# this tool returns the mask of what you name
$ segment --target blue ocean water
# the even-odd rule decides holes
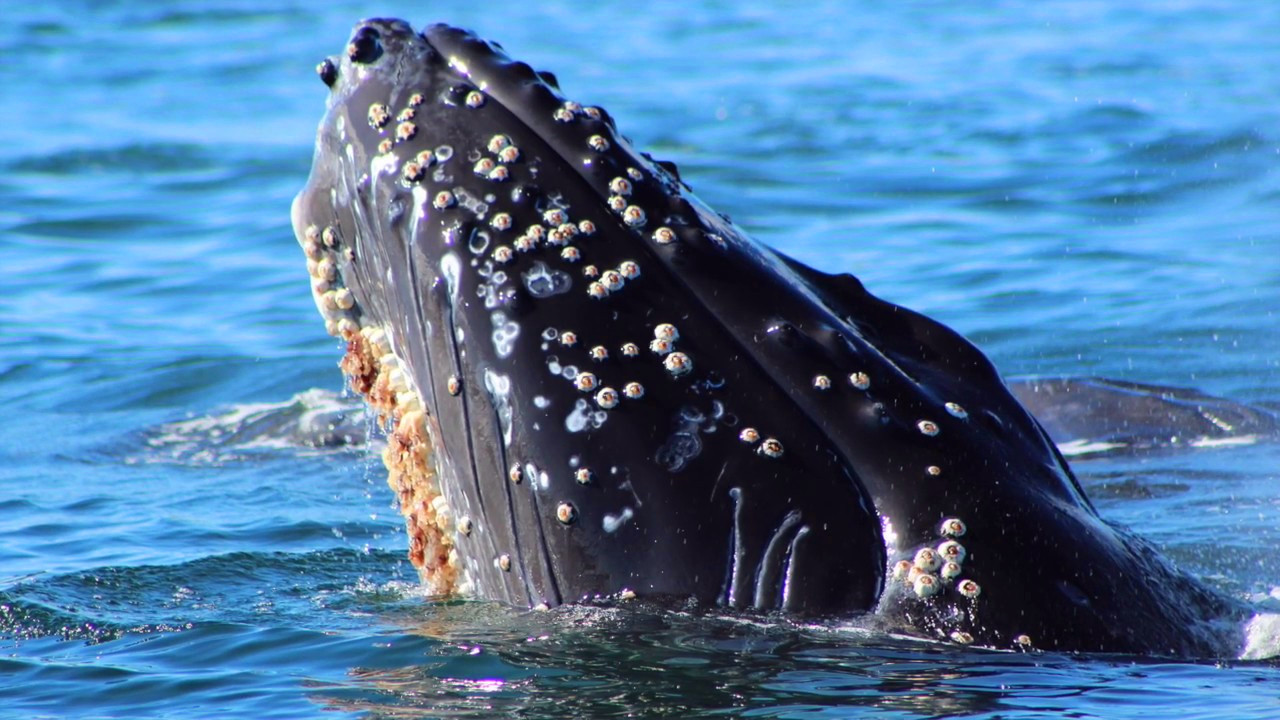
[[[701,197],[758,237],[821,269],[854,272],[877,294],[941,319],[974,339],[1008,375],[1086,375],[1185,386],[1255,404],[1280,401],[1280,42],[1280,5],[1204,0],[1136,4],[1057,0],[1034,3],[656,3],[646,9],[603,3],[61,2],[7,6],[0,41],[0,406],[7,410],[0,441],[0,717],[875,717],[1280,718],[1280,670],[1273,661],[1174,662],[1139,658],[1009,654],[912,642],[866,633],[661,611],[566,608],[543,614],[422,596],[378,461],[361,447],[309,448],[244,424],[257,408],[314,388],[340,390],[337,343],[324,334],[288,222],[288,204],[305,179],[325,94],[313,64],[341,50],[354,20],[375,14],[460,24],[501,42],[512,55],[555,72],[568,95],[607,107],[638,147],[675,162]],[[1104,516],[1134,527],[1195,574],[1267,610],[1280,612],[1280,446],[1264,444],[1082,460],[1074,465]]]

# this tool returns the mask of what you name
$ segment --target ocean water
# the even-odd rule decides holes
[[[762,239],[821,269],[854,272],[877,294],[939,318],[970,336],[1008,375],[1088,375],[1189,387],[1252,404],[1280,402],[1280,4],[1197,0],[1157,3],[1047,2],[671,3],[321,3],[252,1],[137,3],[62,0],[6,6],[0,39],[0,459],[0,717],[285,717],[1280,718],[1280,666],[1269,660],[1174,661],[1139,657],[1003,653],[903,640],[850,629],[724,617],[712,611],[570,607],[544,613],[423,596],[378,462],[363,444],[308,447],[271,418],[300,414],[312,389],[341,391],[338,344],[323,333],[288,219],[289,201],[305,180],[325,92],[312,67],[341,49],[355,20],[379,14],[468,26],[558,79],[570,96],[607,107],[638,147],[675,162],[701,197]],[[1280,443],[1083,458],[1074,465],[1103,515],[1149,536],[1183,567],[1264,610],[1280,611]]]

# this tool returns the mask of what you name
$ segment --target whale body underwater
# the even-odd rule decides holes
[[[1177,569],[1144,540],[1100,518],[1057,448],[975,345],[936,321],[871,295],[853,275],[822,273],[757,243],[695,197],[674,166],[633,149],[605,110],[564,98],[554,77],[508,57],[499,46],[453,26],[433,25],[418,34],[404,21],[376,19],[358,23],[344,52],[318,65],[329,94],[308,182],[293,204],[292,217],[327,331],[347,342],[342,370],[389,428],[384,460],[409,531],[411,559],[432,592],[464,594],[526,607],[633,596],[810,617],[867,616],[891,631],[991,648],[1123,652],[1199,657],[1236,655],[1240,648],[1220,628],[1247,618],[1248,609]]]

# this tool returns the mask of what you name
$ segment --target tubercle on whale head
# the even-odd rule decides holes
[[[821,274],[753,242],[695,198],[672,167],[633,150],[604,110],[565,99],[549,77],[468,32],[438,24],[417,35],[402,21],[371,20],[358,23],[344,54],[317,67],[331,91],[308,184],[293,203],[293,221],[327,331],[346,340],[345,374],[394,429],[385,461],[409,529],[412,558],[431,588],[539,607],[601,594],[689,596],[735,608],[843,615],[881,607],[927,635],[989,645],[1111,649],[1153,642],[1106,625],[1111,607],[1127,601],[1162,623],[1157,641],[1177,646],[1176,611],[1141,593],[1140,570],[1174,584],[1180,579],[1097,518],[1070,471],[1035,422],[1010,395],[986,356],[944,325],[873,297],[854,278]],[[1030,602],[1041,616],[1021,614]]]

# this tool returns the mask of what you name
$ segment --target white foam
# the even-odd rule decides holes
[[[1272,658],[1280,656],[1280,613],[1257,613],[1244,626],[1245,643],[1239,658],[1243,660],[1258,660]]]

